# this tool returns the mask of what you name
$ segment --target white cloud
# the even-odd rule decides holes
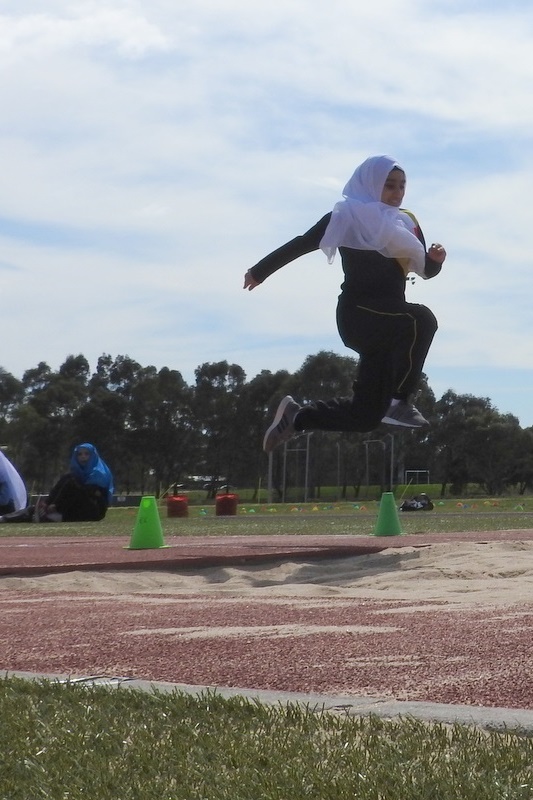
[[[533,332],[530,312],[529,195],[533,177],[530,88],[533,76],[530,54],[533,10],[526,2],[496,9],[490,4],[388,2],[362,6],[339,0],[313,7],[303,0],[260,2],[204,0],[182,5],[166,0],[71,2],[51,0],[40,13],[25,0],[0,16],[0,139],[3,166],[0,187],[0,276],[5,296],[25,299],[4,309],[3,325],[19,334],[0,362],[17,376],[43,359],[57,367],[70,352],[81,352],[94,362],[101,352],[126,353],[141,362],[180,369],[188,380],[199,363],[226,359],[241,364],[250,377],[263,369],[297,369],[308,354],[326,348],[346,353],[335,329],[335,305],[342,277],[339,263],[329,267],[319,252],[298,260],[251,293],[241,291],[243,271],[272,249],[305,230],[331,208],[356,164],[373,152],[390,152],[407,166],[407,203],[419,216],[428,241],[442,240],[450,254],[440,277],[408,288],[411,297],[434,308],[441,325],[428,361],[428,370],[449,370],[451,386],[455,370],[533,369],[528,343]]]
[[[137,13],[127,4],[109,4],[97,2],[85,2],[74,6],[64,3],[56,3],[57,13],[53,12],[49,3],[45,12],[22,14],[19,7],[18,14],[5,14],[0,16],[0,55],[3,59],[19,62],[35,62],[43,57],[63,51],[74,51],[78,48],[92,48],[109,47],[123,58],[138,58],[149,52],[170,49],[170,41],[165,32],[149,21],[143,13]]]

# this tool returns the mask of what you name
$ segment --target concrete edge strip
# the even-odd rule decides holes
[[[135,678],[98,675],[41,674],[28,672],[3,670],[3,679],[16,678],[34,681],[45,681],[81,685],[131,689],[141,691],[167,693],[177,692],[199,696],[209,691],[227,699],[239,697],[269,705],[279,705],[298,704],[317,712],[327,711],[363,717],[373,715],[385,719],[413,718],[427,723],[458,724],[473,726],[497,733],[510,733],[529,737],[533,736],[533,710],[432,703],[423,701],[398,701],[387,698],[352,696],[334,696],[215,686],[204,686],[141,680]]]

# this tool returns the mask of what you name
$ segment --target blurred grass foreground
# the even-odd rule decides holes
[[[0,682],[0,797],[4,800],[223,800],[405,800],[523,800],[533,797],[533,740],[514,734],[488,732],[465,726],[428,725],[408,718],[388,722],[375,717],[358,718],[297,705],[266,706],[240,697],[224,699],[212,692],[197,695],[32,681],[4,677]]]

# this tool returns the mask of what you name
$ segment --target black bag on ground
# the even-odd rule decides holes
[[[434,506],[430,498],[426,493],[422,493],[419,495],[415,495],[412,499],[403,501],[399,508],[400,511],[432,510]]]

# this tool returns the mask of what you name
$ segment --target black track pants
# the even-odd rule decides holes
[[[391,298],[361,302],[356,306],[341,295],[337,309],[337,322],[339,333],[345,345],[359,354],[359,361],[357,377],[353,385],[353,396],[334,398],[330,400],[311,403],[298,413],[295,423],[296,430],[369,431],[375,429],[385,414],[393,397],[407,398],[417,387],[428,351],[438,326],[436,318],[427,307]]]

